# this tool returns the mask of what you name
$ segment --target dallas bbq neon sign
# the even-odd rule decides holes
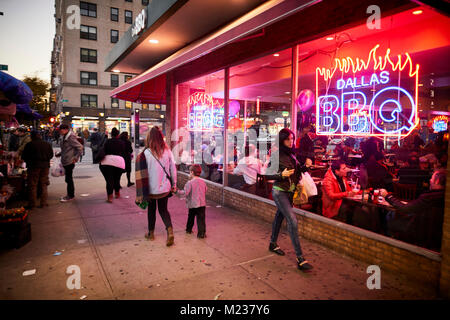
[[[335,59],[333,68],[316,68],[316,128],[317,134],[324,135],[383,136],[396,136],[405,137],[415,128],[419,121],[417,112],[418,90],[418,76],[419,64],[413,65],[410,54],[398,55],[394,62],[390,55],[390,49],[387,49],[384,56],[377,55],[378,44],[369,51],[368,59],[346,57],[341,59]]]
[[[187,104],[188,120],[188,127],[189,131],[210,131],[216,128],[224,128],[224,112],[223,103],[216,99],[215,99],[210,95],[203,92],[197,92],[189,96]]]

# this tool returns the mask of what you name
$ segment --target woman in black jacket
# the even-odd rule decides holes
[[[125,157],[125,169],[127,177],[128,182],[127,186],[129,187],[135,184],[130,180],[131,172],[131,163],[133,151],[132,144],[128,136],[128,132],[122,132],[120,135],[120,139],[124,141],[126,150]]]
[[[277,211],[273,222],[271,239],[269,250],[280,255],[286,254],[277,246],[277,240],[283,219],[286,218],[287,224],[287,229],[294,247],[297,258],[297,266],[300,270],[305,271],[312,269],[312,266],[304,259],[299,240],[297,218],[292,209],[293,205],[293,196],[297,185],[301,178],[302,172],[307,172],[307,167],[312,164],[311,159],[306,160],[305,165],[301,165],[295,156],[293,148],[294,138],[294,133],[285,127],[278,133],[279,151],[273,154],[271,159],[271,163],[266,172],[267,179],[271,180],[275,180],[272,191],[273,198],[277,206]],[[279,165],[276,167],[277,159]]]
[[[100,169],[104,177],[106,182],[107,196],[107,202],[112,203],[113,197],[113,191],[115,191],[115,197],[118,198],[120,197],[120,181],[122,173],[124,172],[125,166],[126,147],[124,142],[119,138],[119,131],[114,127],[111,132],[111,138],[106,141],[104,145],[104,157],[100,163]]]

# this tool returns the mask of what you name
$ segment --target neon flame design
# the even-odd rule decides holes
[[[319,120],[321,106],[324,112],[331,112],[331,114],[323,116],[326,121],[325,127],[330,127],[334,124],[335,117],[338,125],[336,130],[323,132],[317,131],[318,134],[333,135],[380,136],[396,136],[405,137],[411,133],[414,128],[418,125],[419,121],[417,114],[419,64],[414,65],[410,56],[408,53],[398,55],[396,60],[391,58],[390,54],[391,50],[388,48],[384,55],[377,55],[377,51],[381,45],[377,44],[370,51],[366,59],[348,57],[335,59],[333,68],[316,67],[316,128],[320,128]],[[415,93],[411,96],[405,89],[398,87],[390,87],[385,89],[398,90],[408,97],[412,107],[410,116],[407,122],[407,126],[403,126],[394,131],[386,131],[375,123],[371,113],[374,109],[374,99],[380,94],[376,94],[368,106],[363,105],[357,112],[360,114],[367,111],[363,109],[369,108],[368,119],[375,129],[382,133],[369,133],[357,131],[351,131],[348,133],[339,133],[339,127],[343,125],[344,98],[340,99],[335,95],[326,93],[325,95],[319,97],[319,77],[326,82],[331,81],[336,76],[336,72],[340,70],[339,79],[342,79],[344,74],[354,74],[369,70],[374,72],[380,72],[387,69],[389,71],[396,71],[401,72],[406,69],[410,78],[415,78]],[[391,118],[385,118],[382,113],[383,107],[387,103],[393,103],[394,99],[390,99],[380,104],[378,111],[380,118],[386,122],[392,122],[395,114],[402,112],[402,106],[395,100],[396,109],[391,113]],[[336,107],[330,108],[329,99],[336,101]],[[366,97],[364,93],[356,91],[352,92],[357,93]],[[320,101],[324,101],[325,105],[321,105]],[[408,130],[404,134],[402,130]],[[348,92],[343,92],[343,96]],[[342,112],[342,116],[338,114]]]

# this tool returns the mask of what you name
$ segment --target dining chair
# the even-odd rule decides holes
[[[407,201],[416,199],[417,193],[417,185],[415,184],[405,184],[395,183],[393,184],[394,188],[394,193],[397,198],[401,200]]]

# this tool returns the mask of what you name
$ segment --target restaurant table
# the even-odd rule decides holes
[[[345,203],[352,207],[356,207],[353,211],[353,221],[352,225],[368,230],[386,235],[387,235],[387,223],[386,216],[389,211],[395,211],[396,209],[387,202],[384,198],[380,197],[376,203],[367,201],[368,197],[368,194],[365,194],[364,201],[362,199],[362,195],[358,195],[351,197],[346,197],[343,199]]]

